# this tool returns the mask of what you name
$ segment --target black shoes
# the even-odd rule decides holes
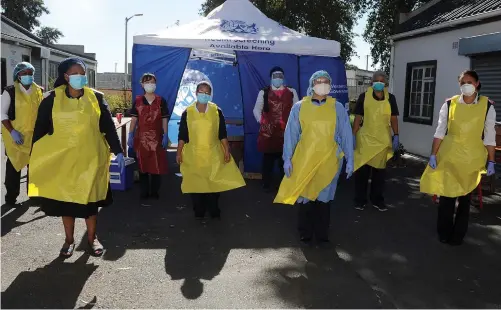
[[[388,211],[388,210],[387,206],[383,203],[382,203],[378,205],[373,204],[375,205],[372,206],[378,210],[378,211],[383,212]]]
[[[365,204],[356,204],[354,207],[355,209],[360,211],[364,211],[366,206]]]

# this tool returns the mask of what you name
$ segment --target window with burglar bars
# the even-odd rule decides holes
[[[409,63],[407,65],[407,72],[406,91],[405,102],[404,121],[431,125],[433,122],[434,100],[435,97],[436,61],[427,61],[429,62]]]

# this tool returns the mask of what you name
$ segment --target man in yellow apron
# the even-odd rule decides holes
[[[385,73],[381,72],[376,72],[373,76],[373,86],[359,96],[355,109],[355,119],[353,125],[354,144],[355,152],[354,158],[355,164],[355,198],[354,196],[355,209],[363,211],[367,203],[367,194],[369,179],[371,179],[370,198],[372,205],[380,211],[388,211],[383,196],[385,182],[386,166],[388,160],[392,158],[394,153],[399,148],[398,123],[398,107],[394,95],[389,93],[386,88],[387,81]],[[390,125],[393,132],[393,138],[391,134]]]
[[[6,87],[2,95],[1,106],[2,135],[7,157],[5,175],[5,183],[6,191],[5,200],[7,205],[14,206],[20,193],[20,186],[21,170],[28,165],[30,154],[33,134],[39,106],[43,98],[43,89],[34,82],[34,75],[35,69],[29,62],[21,62],[14,67],[13,76],[14,85]]]
[[[186,109],[183,113],[180,122],[176,160],[180,167],[183,180],[181,187],[183,193],[191,193],[195,217],[202,222],[207,210],[213,219],[220,219],[220,212],[218,201],[220,192],[226,191],[245,186],[245,182],[239,170],[230,153],[230,146],[227,138],[226,123],[222,112],[215,103],[209,102],[212,98],[212,85],[206,81],[199,82],[196,89],[197,101]]]
[[[470,194],[479,184],[487,162],[487,176],[495,175],[495,159],[496,133],[495,129],[496,113],[492,103],[486,96],[479,96],[478,91],[480,84],[478,75],[475,71],[467,70],[461,74],[459,80],[461,95],[456,95],[445,102],[440,111],[437,129],[434,138],[431,155],[428,166],[421,177],[420,188],[421,192],[433,195],[440,195],[437,224],[437,230],[440,242],[460,246],[467,232],[470,207]],[[458,201],[457,211],[455,213],[456,201]]]
[[[308,244],[315,238],[320,245],[329,244],[330,203],[334,198],[338,180],[342,167],[344,155],[347,161],[346,172],[349,178],[353,171],[353,144],[351,128],[348,115],[342,103],[336,102],[335,98],[328,96],[331,90],[332,79],[326,71],[318,71],[311,76],[307,96],[293,106],[288,120],[284,137],[284,148],[283,153],[285,177],[282,182],[274,203],[291,204],[299,203],[298,226],[301,241]]]

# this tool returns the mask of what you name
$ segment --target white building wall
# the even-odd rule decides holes
[[[59,55],[57,51],[52,51],[50,57],[50,61],[52,61],[58,63],[70,57],[75,57],[75,56],[70,54],[64,55],[60,54]],[[93,62],[81,57],[82,61],[83,59],[87,66],[87,69],[91,69],[97,72],[97,62]]]
[[[6,85],[11,85],[13,82],[12,76],[14,68],[18,63],[22,61],[22,55],[27,55],[31,57],[31,48],[18,45],[10,44],[6,42],[1,42],[1,57],[6,59],[6,71],[7,81]]]
[[[400,140],[408,152],[424,156],[429,156],[434,133],[436,128],[440,109],[445,100],[459,93],[457,77],[463,70],[470,69],[470,58],[458,55],[458,49],[453,49],[453,43],[458,42],[460,38],[497,32],[501,29],[501,20],[491,23],[420,37],[395,42],[392,73],[391,89],[397,100],[400,114],[399,118],[400,124]],[[433,126],[403,122],[404,110],[407,63],[432,60],[437,60],[436,82],[433,121]]]

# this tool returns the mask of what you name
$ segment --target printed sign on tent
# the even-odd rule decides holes
[[[205,74],[198,70],[186,69],[183,75],[178,92],[177,99],[173,111],[174,114],[181,116],[187,107],[192,104],[196,101],[196,86],[199,82],[204,81],[210,81],[208,77]]]

